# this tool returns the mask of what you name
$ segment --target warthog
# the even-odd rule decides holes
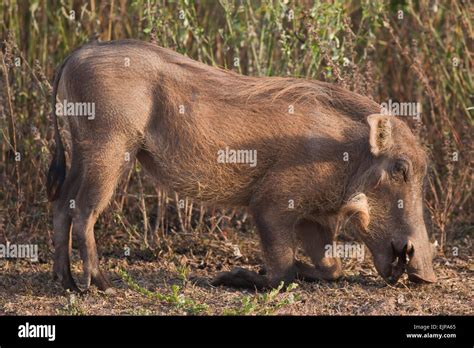
[[[338,258],[325,256],[325,246],[333,243],[341,224],[350,219],[373,255],[375,267],[386,281],[396,282],[406,269],[409,280],[433,282],[432,253],[423,216],[423,183],[427,169],[426,155],[407,125],[396,117],[378,114],[381,106],[371,100],[333,84],[296,78],[242,76],[230,71],[208,66],[166,49],[142,41],[124,40],[88,44],[72,52],[57,71],[53,89],[53,100],[95,104],[95,117],[68,116],[72,148],[70,168],[67,176],[65,153],[59,132],[56,114],[53,110],[56,148],[48,175],[47,191],[54,211],[54,273],[67,289],[78,290],[70,271],[71,232],[77,237],[86,282],[104,290],[111,285],[100,269],[93,229],[97,218],[109,201],[129,158],[136,158],[161,187],[212,205],[246,207],[253,214],[260,238],[267,273],[259,274],[241,268],[219,274],[211,281],[215,285],[264,288],[290,282],[297,277],[308,280],[339,278],[342,264]],[[230,157],[231,150],[252,155],[253,162],[229,160],[219,160],[223,152]],[[295,250],[300,245],[314,264],[310,265],[295,259]],[[75,209],[70,209],[70,199],[75,201]]]

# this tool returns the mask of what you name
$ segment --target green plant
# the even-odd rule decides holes
[[[228,309],[223,313],[226,315],[272,315],[278,310],[288,305],[293,304],[299,300],[298,295],[291,292],[299,286],[295,283],[291,283],[284,289],[283,281],[278,287],[269,291],[262,293],[258,293],[254,295],[245,295],[238,299],[235,308]]]
[[[191,299],[186,297],[181,291],[181,287],[177,285],[171,285],[171,292],[166,294],[151,291],[141,286],[133,280],[131,276],[123,269],[119,269],[118,272],[124,282],[133,290],[151,299],[160,301],[173,306],[176,309],[192,315],[203,314],[207,313],[208,307],[206,304],[202,304],[198,303]]]

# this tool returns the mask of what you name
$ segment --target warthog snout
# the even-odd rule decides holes
[[[387,277],[387,281],[392,284],[396,283],[406,270],[409,280],[416,283],[432,283],[436,282],[436,277],[433,270],[432,263],[432,257],[434,256],[431,249],[422,252],[421,244],[417,248],[412,240],[392,240],[391,243],[392,253],[391,274]]]
[[[428,242],[424,243],[419,243],[417,247],[416,240],[413,246],[412,256],[409,259],[407,266],[407,272],[409,280],[416,283],[434,283],[437,279],[434,272],[432,263],[433,255],[433,246]]]

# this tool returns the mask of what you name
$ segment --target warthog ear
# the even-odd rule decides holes
[[[364,193],[358,193],[350,198],[342,207],[339,214],[341,220],[351,219],[361,230],[366,231],[370,222],[369,207],[367,198]]]
[[[378,114],[373,114],[367,117],[367,121],[370,127],[369,141],[371,148],[371,152],[376,156],[384,152],[389,149],[392,144],[392,129],[391,116]]]

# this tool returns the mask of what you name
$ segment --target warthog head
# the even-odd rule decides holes
[[[370,154],[364,167],[359,174],[357,182],[353,188],[354,193],[348,200],[344,208],[346,215],[356,216],[357,225],[362,238],[372,253],[376,269],[383,278],[391,283],[395,283],[406,270],[410,281],[435,283],[436,279],[432,266],[433,246],[429,241],[423,215],[423,184],[427,170],[426,154],[417,142],[415,137],[405,123],[392,116],[384,115],[370,115],[367,119],[370,129],[369,139]]]

